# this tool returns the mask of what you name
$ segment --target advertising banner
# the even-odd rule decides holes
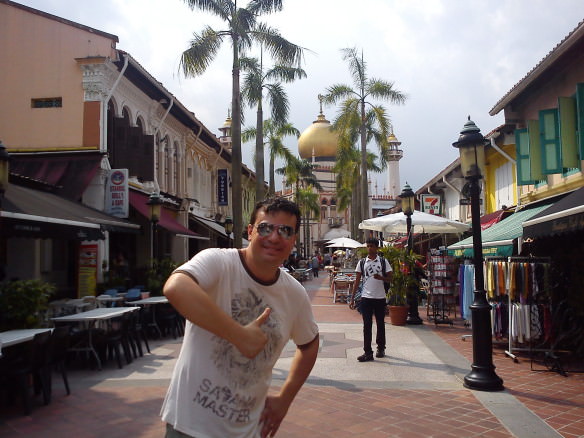
[[[121,218],[128,218],[129,211],[128,176],[128,169],[112,169],[109,174],[107,179],[106,186],[105,212],[113,216]]]
[[[423,194],[421,196],[422,212],[426,212],[424,213],[439,215],[441,210],[441,199],[439,195]]]
[[[96,291],[97,277],[97,268],[98,246],[95,244],[82,245],[80,245],[78,263],[78,297],[81,297],[89,295],[95,295]]]
[[[218,201],[218,205],[223,206],[228,205],[228,178],[227,169],[218,169],[217,187]]]

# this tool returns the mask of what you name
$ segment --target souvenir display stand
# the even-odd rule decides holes
[[[456,298],[454,294],[456,287],[456,261],[455,257],[446,255],[440,250],[432,249],[427,256],[427,261],[428,277],[430,285],[430,292],[428,298],[428,319],[436,324],[454,324],[449,315],[453,312],[456,318]]]

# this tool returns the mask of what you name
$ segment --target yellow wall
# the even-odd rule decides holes
[[[4,4],[0,4],[0,57],[2,64],[0,76],[0,131],[3,142],[9,150],[43,150],[80,148],[83,144],[84,109],[82,79],[82,72],[75,59],[91,56],[115,57],[115,39]],[[31,108],[31,98],[62,97],[63,108]],[[92,145],[96,138],[92,135]]]
[[[500,154],[498,151],[491,147],[487,147],[485,152],[486,164],[487,162],[486,171],[487,174],[486,179],[485,194],[484,198],[486,203],[484,213],[486,214],[491,213],[497,210],[496,205],[496,198],[495,194],[496,190],[496,170],[500,167],[508,162],[507,158]],[[516,154],[515,145],[504,145],[500,148],[512,158],[515,159]],[[514,204],[517,204],[516,177],[516,173],[515,164],[513,164],[513,189],[513,198]]]

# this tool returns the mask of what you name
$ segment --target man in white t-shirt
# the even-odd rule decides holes
[[[381,358],[385,356],[386,341],[384,320],[386,303],[386,294],[384,286],[384,282],[391,282],[392,274],[392,269],[388,260],[378,255],[378,248],[379,244],[377,239],[371,238],[366,241],[368,256],[362,261],[358,262],[356,268],[356,278],[353,284],[350,304],[350,308],[354,308],[354,301],[355,293],[363,277],[363,285],[361,295],[361,303],[360,307],[363,320],[364,348],[364,354],[357,358],[359,362],[364,362],[373,361],[373,351],[371,346],[372,340],[372,321],[374,315],[376,320],[376,340],[377,348],[376,357]]]
[[[208,438],[241,437],[271,437],[275,435],[294,398],[307,378],[315,362],[318,350],[318,332],[307,293],[300,283],[278,267],[288,257],[294,245],[300,222],[300,213],[296,204],[282,198],[274,198],[257,204],[248,226],[249,246],[243,250],[214,248],[202,251],[176,270],[165,284],[164,293],[172,304],[187,320],[184,340],[161,412],[162,418],[167,424],[167,438],[184,437]],[[297,347],[290,371],[278,394],[268,395],[273,368],[282,350],[291,338]]]

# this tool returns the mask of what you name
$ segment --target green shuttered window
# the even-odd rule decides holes
[[[562,173],[561,149],[559,132],[558,113],[558,109],[547,109],[539,112],[540,132],[540,138],[542,157],[543,173],[546,174]]]
[[[517,175],[518,185],[527,185],[533,183],[532,177],[531,179],[529,138],[527,129],[515,129],[516,155]]]

